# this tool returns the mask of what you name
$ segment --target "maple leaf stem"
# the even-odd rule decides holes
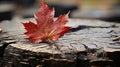
[[[51,45],[55,44],[55,42],[51,40],[47,39],[46,38],[46,43],[50,45]]]
[[[48,43],[50,47],[62,52],[60,49],[60,48],[54,41],[47,39],[46,41],[47,45]]]

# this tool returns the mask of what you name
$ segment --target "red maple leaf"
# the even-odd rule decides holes
[[[52,41],[57,40],[66,33],[68,32],[71,27],[67,26],[64,25],[68,22],[68,14],[64,14],[59,16],[55,22],[54,19],[54,12],[55,12],[54,8],[49,8],[47,4],[45,3],[47,2],[42,2],[42,3],[39,10],[34,16],[37,23],[36,24],[32,22],[24,23],[22,23],[24,26],[27,32],[24,33],[30,38],[28,38],[29,40],[30,41],[34,43],[43,42],[45,42],[49,40]]]

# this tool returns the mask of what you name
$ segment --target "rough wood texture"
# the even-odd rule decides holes
[[[54,43],[59,46],[59,50],[51,47],[55,47],[53,46],[49,46],[49,45],[45,43],[41,43],[35,44],[31,43],[27,40],[25,38],[27,37],[23,34],[25,31],[20,22],[27,21],[18,19],[17,20],[7,21],[0,23],[0,27],[4,30],[2,31],[4,32],[0,33],[0,54],[1,60],[0,62],[1,66],[5,67],[6,66],[11,67],[9,66],[16,67],[59,67],[92,67],[96,66],[101,67],[119,67],[120,59],[120,43],[118,39],[117,41],[117,36],[120,36],[120,24],[118,23],[110,23],[102,21],[94,20],[90,20],[74,19],[70,19],[70,21],[67,25],[73,26],[69,33],[68,33],[57,41]],[[33,19],[28,19],[26,20],[30,20],[34,21]]]

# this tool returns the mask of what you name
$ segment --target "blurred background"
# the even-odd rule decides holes
[[[50,8],[54,7],[56,11],[55,13],[55,17],[57,17],[61,14],[64,14],[70,11],[70,18],[75,18],[92,19],[98,19],[108,21],[116,22],[120,22],[120,0],[45,0],[49,6]],[[24,18],[32,18],[33,16],[38,10],[42,0],[0,0],[0,21],[6,20],[10,20],[17,17]]]

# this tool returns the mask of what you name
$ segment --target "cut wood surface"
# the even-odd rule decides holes
[[[25,22],[29,20],[32,21],[34,21],[34,19],[25,19],[27,20],[21,19],[15,19],[11,21],[4,21],[0,23],[0,28],[2,28],[3,32],[0,33],[0,50],[1,50],[4,52],[0,52],[1,56],[3,56],[4,63],[2,64],[3,66],[9,63],[9,65],[15,65],[15,61],[17,66],[20,67],[32,67],[32,65],[38,67],[48,67],[44,65],[49,65],[49,67],[56,67],[58,63],[62,63],[57,67],[79,67],[79,66],[78,62],[76,65],[76,61],[79,57],[83,59],[83,58],[85,59],[86,57],[84,57],[80,54],[76,58],[76,54],[79,54],[77,53],[87,51],[88,53],[92,53],[92,51],[90,51],[95,49],[97,51],[93,51],[94,55],[95,54],[97,55],[93,56],[90,54],[89,55],[91,56],[87,56],[87,58],[88,59],[94,59],[92,60],[91,60],[91,64],[94,64],[93,61],[96,61],[96,59],[99,53],[103,53],[103,52],[107,53],[111,53],[118,52],[119,55],[120,53],[120,43],[118,39],[117,41],[117,37],[120,36],[120,23],[108,22],[96,20],[78,19],[70,19],[69,23],[66,25],[72,26],[72,27],[68,33],[64,36],[59,39],[60,40],[55,41],[55,44],[58,45],[59,49],[55,49],[54,46],[50,46],[49,44],[43,43],[37,43],[37,44],[29,42],[26,38],[28,37],[24,35],[24,33],[25,31],[21,22]],[[108,63],[104,64],[105,65],[110,64],[112,61],[112,59],[107,60]],[[90,65],[85,65],[82,67],[90,67]],[[53,63],[54,61],[58,61],[59,59],[59,62]],[[23,65],[27,65],[28,66],[25,66]],[[83,62],[87,63],[85,61]],[[107,61],[102,61],[105,62]],[[95,58],[92,58],[93,57]]]

